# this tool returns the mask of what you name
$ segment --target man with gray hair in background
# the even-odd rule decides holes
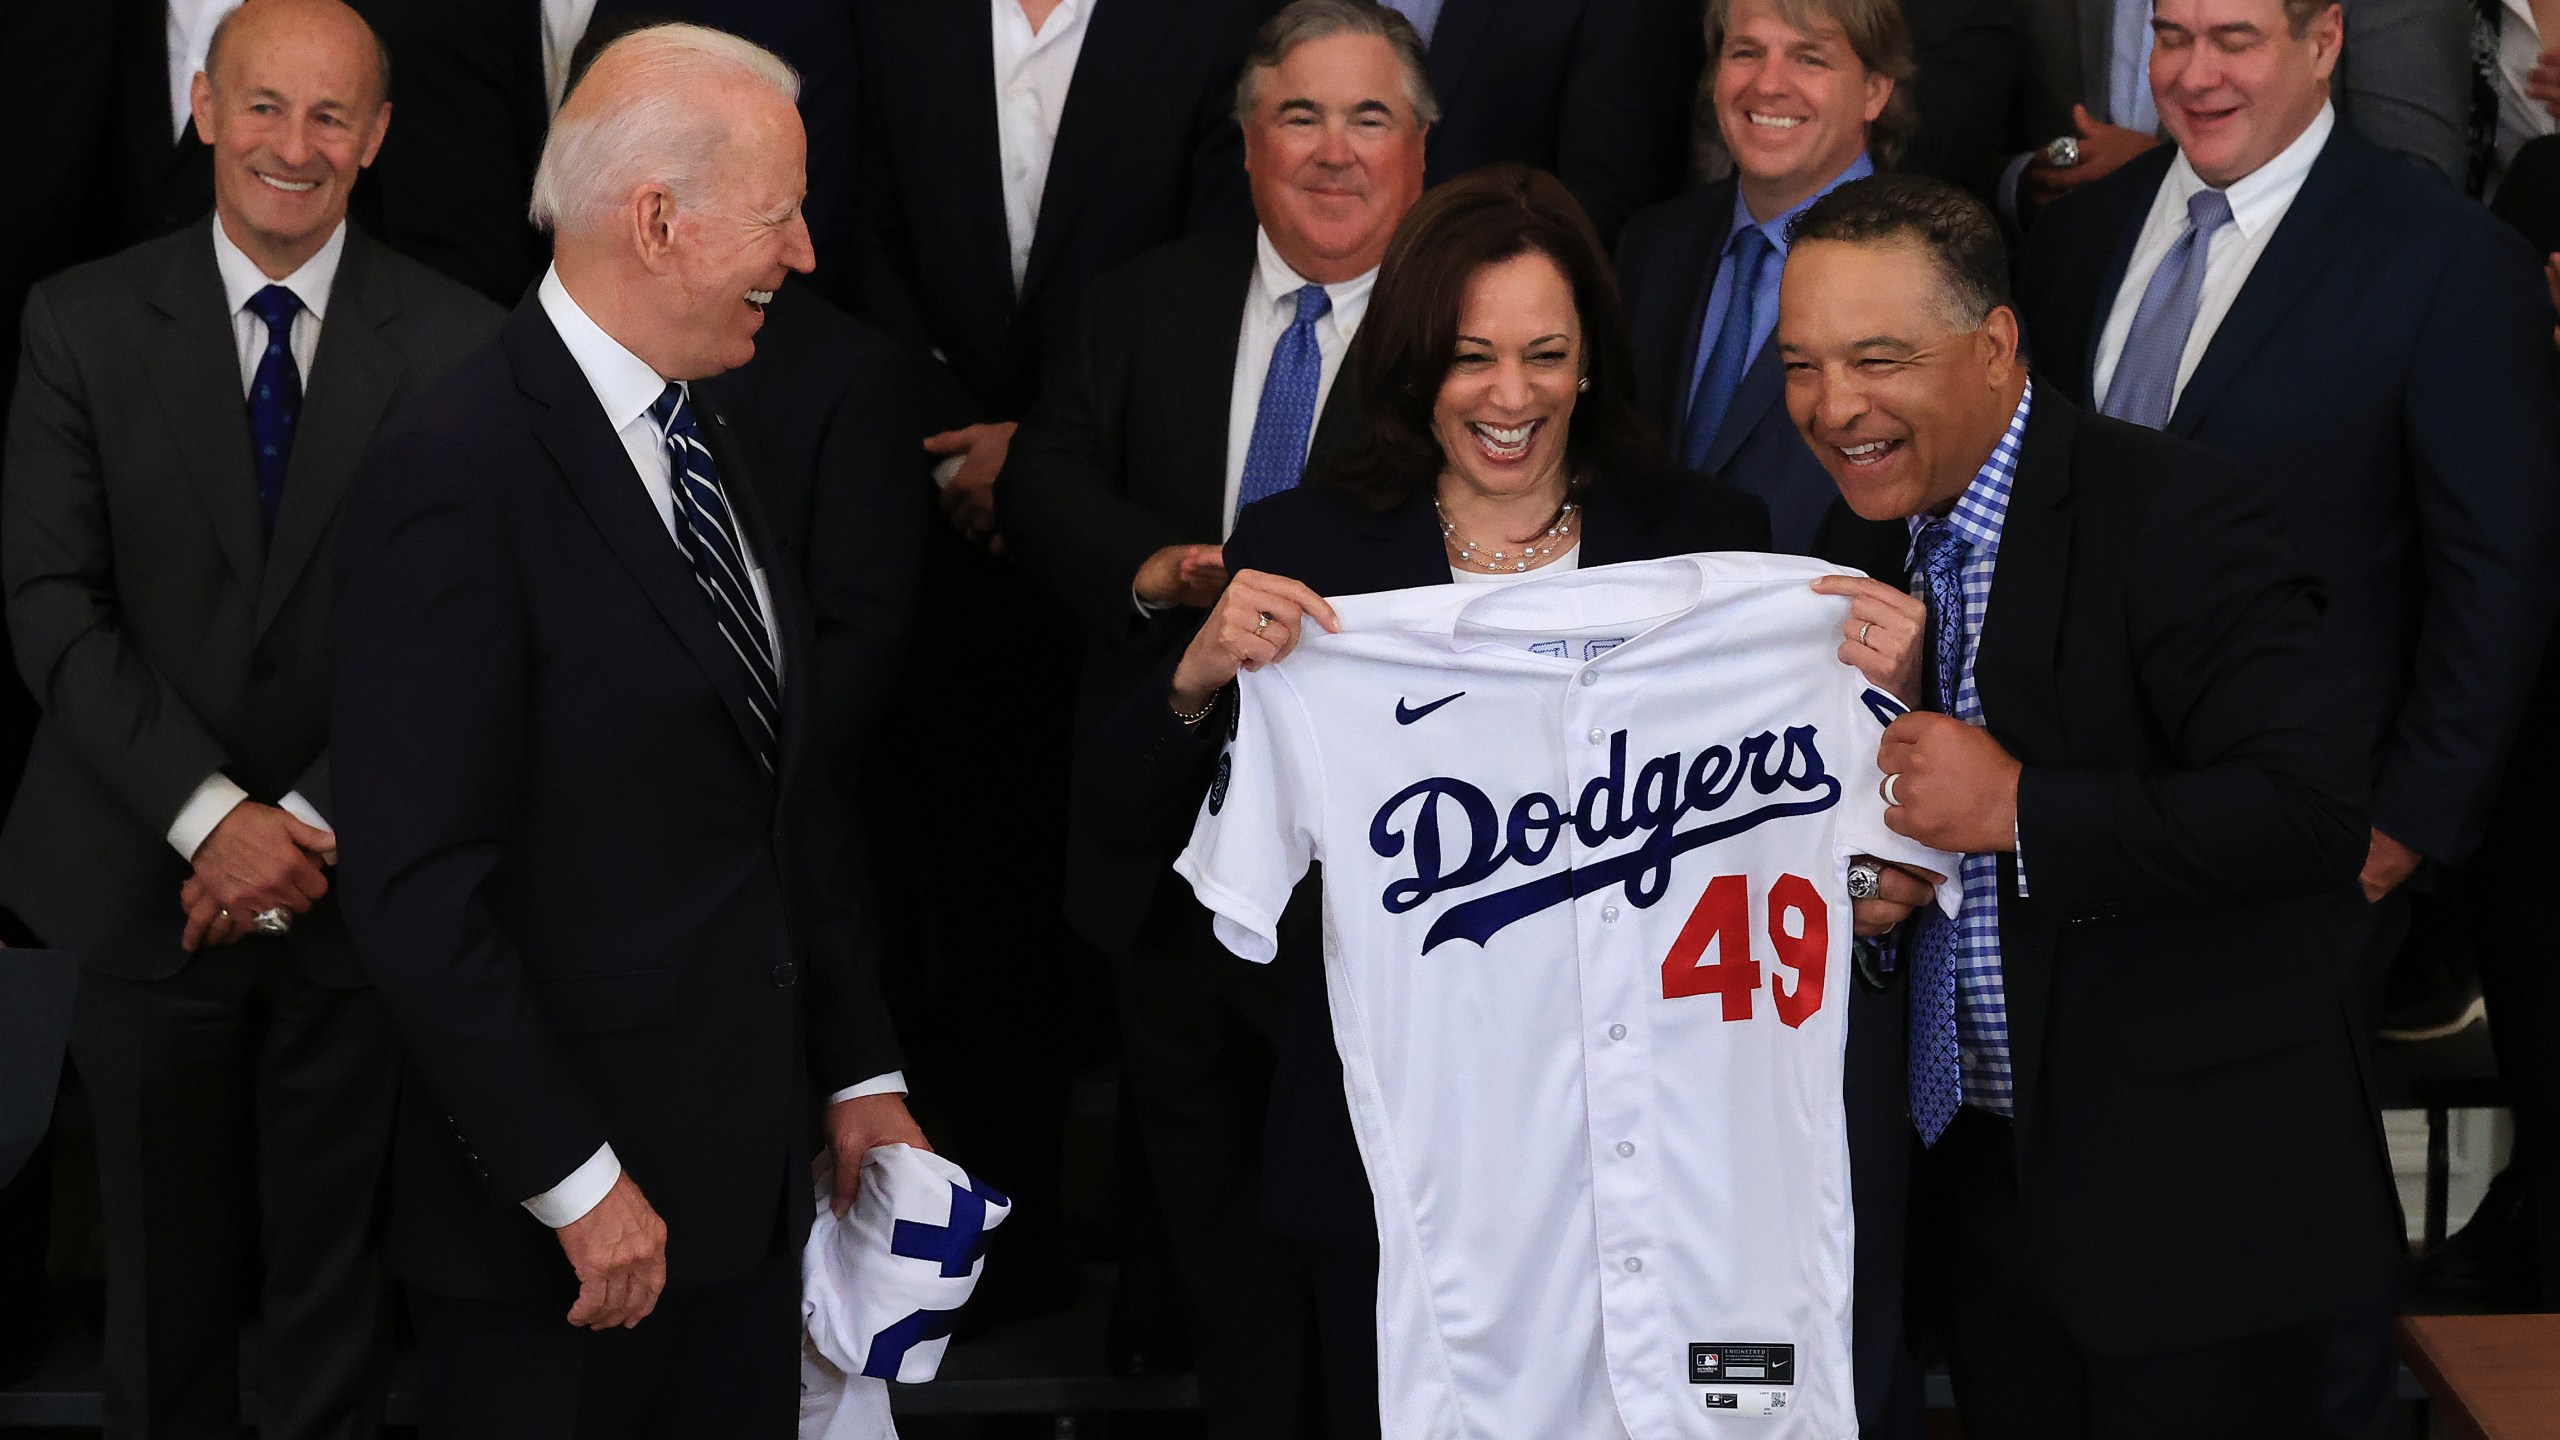
[[[336,791],[345,903],[412,1060],[394,1147],[389,1253],[416,1294],[428,1437],[789,1435],[797,1422],[799,1251],[813,1212],[806,1168],[821,1114],[837,1210],[849,1204],[869,1147],[925,1142],[905,1110],[898,1049],[878,993],[870,929],[842,885],[843,812],[812,745],[814,640],[786,536],[768,518],[755,436],[693,383],[746,363],[776,288],[814,264],[801,206],[806,148],[789,67],[746,41],[701,27],[664,24],[607,45],[562,107],[535,175],[532,216],[554,235],[554,264],[504,329],[378,445],[345,522]]]

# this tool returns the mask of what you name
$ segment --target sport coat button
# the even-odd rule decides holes
[[[777,987],[787,988],[796,983],[796,965],[788,960],[773,966],[770,977]]]

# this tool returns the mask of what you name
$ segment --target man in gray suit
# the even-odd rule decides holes
[[[2000,208],[2013,221],[2109,173],[2162,141],[2149,92],[2152,0],[2013,0],[2025,13],[2026,49],[2016,104],[2024,141],[2038,147],[2010,158],[1997,189]],[[2470,6],[2442,0],[2357,0],[2345,6],[2346,41],[2334,88],[2342,117],[2383,148],[2406,154],[2460,183],[2468,165]],[[2057,157],[2050,142],[2071,140]],[[2322,6],[2299,4],[2305,17]]]
[[[213,219],[47,280],[30,294],[0,493],[0,576],[20,670],[43,710],[25,780],[0,834],[0,898],[48,942],[85,959],[71,1045],[95,1109],[108,1250],[107,1434],[231,1436],[238,1422],[237,1319],[254,1293],[266,1336],[259,1388],[266,1436],[367,1436],[381,1423],[386,1302],[373,1225],[389,1129],[397,1048],[330,896],[329,631],[336,508],[385,414],[495,332],[501,315],[487,302],[347,227],[347,195],[388,125],[387,70],[371,31],[340,0],[254,0],[224,21],[193,91],[195,126],[215,157],[217,204]]]

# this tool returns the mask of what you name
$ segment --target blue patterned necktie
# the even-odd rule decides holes
[[[280,506],[303,394],[302,380],[290,346],[291,324],[303,304],[292,291],[280,285],[267,285],[250,298],[247,306],[268,328],[268,340],[253,377],[247,402],[262,523],[265,533],[271,535]]]
[[[1957,1021],[1956,920],[1933,906],[1921,910],[1911,971],[1908,1067],[1911,1114],[1923,1144],[1934,1144],[1944,1132],[1963,1100]],[[1938,711],[1952,716],[1962,675],[1965,615],[1960,569],[1971,546],[1943,519],[1932,519],[1920,530],[1917,546],[1920,573],[1925,577],[1933,638],[1934,688]]]
[[[755,596],[735,524],[713,457],[706,447],[680,384],[669,383],[649,412],[664,438],[668,454],[678,535],[718,628],[747,671],[749,707],[762,729],[757,757],[769,774],[774,768],[780,687],[769,633]]]
[[[1321,285],[1307,284],[1295,293],[1295,317],[1274,347],[1262,389],[1239,485],[1238,509],[1297,485],[1303,470],[1316,412],[1323,358],[1315,335],[1315,323],[1330,310],[1330,297]]]
[[[1703,471],[1708,452],[1754,356],[1752,341],[1759,330],[1759,303],[1767,265],[1777,252],[1759,225],[1744,223],[1733,233],[1727,248],[1734,261],[1727,305],[1712,349],[1693,392],[1682,434],[1680,461],[1689,470]]]
[[[2214,232],[2233,219],[2226,195],[2210,188],[2197,191],[2187,202],[2191,222],[2160,262],[2142,296],[2102,408],[2105,414],[2154,429],[2165,429],[2172,414],[2179,368],[2197,316]]]

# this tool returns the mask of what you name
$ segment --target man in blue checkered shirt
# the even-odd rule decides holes
[[[1908,1099],[1922,1154],[1914,1182],[1915,1307],[1944,1345],[1970,1440],[2318,1435],[2329,1329],[2392,1263],[2396,1210],[2347,1020],[2345,967],[2367,825],[2364,784],[2342,680],[2324,658],[2319,587],[2286,549],[2261,488],[2202,449],[2081,410],[2030,382],[1997,223],[1978,202],[1936,182],[1891,175],[1842,186],[1799,220],[1782,282],[1778,337],[1792,418],[1856,512],[1909,526],[1911,596],[1869,580],[1824,581],[1856,596],[1842,655],[1916,706],[1887,730],[1879,757],[1890,826],[1964,857],[1959,913],[1922,912],[1907,929]]]

